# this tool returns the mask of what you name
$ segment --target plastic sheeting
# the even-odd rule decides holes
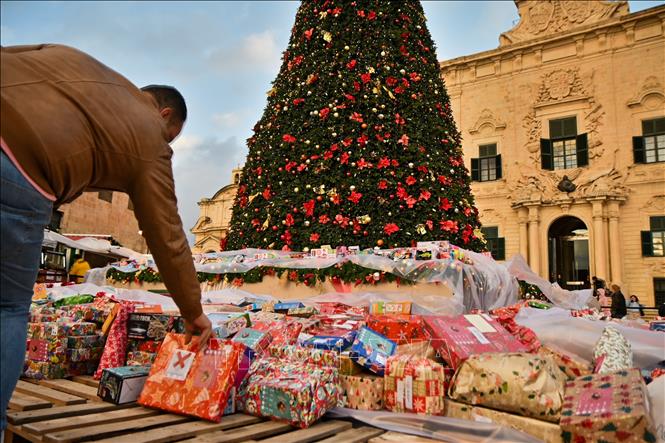
[[[521,309],[515,318],[517,323],[531,328],[536,334],[543,345],[551,345],[580,356],[588,361],[593,361],[593,349],[606,326],[611,325],[620,331],[631,344],[635,366],[647,367],[655,364],[665,359],[665,335],[661,332],[648,330],[624,325],[619,322],[611,322],[592,320],[580,317],[572,317],[568,310],[557,308],[543,310],[525,307]]]
[[[430,438],[451,443],[459,443],[484,442],[539,443],[541,440],[510,428],[496,424],[445,417],[435,416],[428,416],[409,413],[396,413],[385,411],[366,411],[343,408],[335,408],[326,415],[334,417],[349,417],[363,422],[378,428]]]
[[[650,414],[657,432],[657,441],[660,443],[665,443],[665,376],[660,376],[647,385],[647,393],[650,405]]]
[[[73,240],[67,237],[52,231],[45,228],[43,244],[50,247],[59,243],[71,248],[87,251],[95,253],[106,254],[138,260],[143,259],[145,255],[124,247],[112,245],[108,240],[91,237],[85,237],[78,240]]]

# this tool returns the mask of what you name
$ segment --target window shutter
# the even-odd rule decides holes
[[[471,161],[471,175],[472,181],[480,181],[480,165],[479,167],[480,161],[476,158],[472,158]]]
[[[496,156],[496,179],[501,179],[502,177],[502,169],[501,156],[500,154]]]
[[[643,137],[635,136],[633,139],[633,145],[634,163],[646,163],[646,158],[645,154],[644,141]]]
[[[649,231],[641,231],[642,256],[649,257],[653,256],[653,248],[652,233]]]
[[[576,137],[577,162],[578,167],[588,166],[588,150],[587,133],[581,134]]]
[[[505,238],[500,238],[496,239],[496,251],[495,260],[505,260]]]
[[[541,147],[541,165],[542,169],[549,170],[553,170],[552,147],[551,140],[547,139],[540,139]]]

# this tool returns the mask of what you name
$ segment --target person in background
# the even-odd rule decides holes
[[[644,310],[643,305],[639,303],[639,298],[635,295],[630,295],[630,300],[628,304],[628,310],[631,310],[632,313],[635,313],[639,311],[639,315],[643,317],[644,315]]]
[[[658,308],[658,316],[662,318],[665,318],[665,303],[662,303]]]
[[[53,208],[72,201],[85,191],[109,190],[127,193],[134,205],[134,213],[166,286],[184,319],[188,344],[193,334],[200,333],[198,350],[205,349],[213,328],[201,305],[201,292],[190,250],[178,211],[173,176],[171,142],[180,134],[187,117],[187,108],[183,97],[173,86],[153,85],[139,89],[127,79],[91,56],[73,48],[60,45],[42,45],[0,47],[0,180],[0,389],[0,431],[6,427],[6,409],[23,367],[30,303],[39,266],[44,229],[49,224]]]
[[[597,276],[593,276],[592,279],[592,288],[594,289],[594,293],[595,292],[600,289],[604,289],[605,287],[605,281],[596,277]]]
[[[601,288],[597,290],[599,303],[601,307],[601,312],[607,317],[611,317],[611,311],[610,307],[611,303],[611,298],[608,293],[608,292],[605,288]]]
[[[612,318],[622,318],[627,315],[627,311],[626,302],[625,298],[619,286],[615,284],[611,285],[612,292],[611,295],[611,314]]]
[[[91,268],[89,263],[78,253],[74,258],[75,258],[74,262],[71,267],[69,273],[71,279],[77,283],[83,283],[85,275]]]

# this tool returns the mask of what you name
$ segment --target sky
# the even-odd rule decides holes
[[[66,44],[83,50],[122,74],[138,86],[157,83],[174,85],[183,93],[188,105],[188,120],[182,134],[172,145],[174,150],[173,166],[180,213],[190,242],[194,239],[189,230],[196,222],[199,212],[197,202],[204,197],[209,197],[231,181],[231,170],[244,162],[247,151],[245,140],[251,136],[251,130],[262,114],[266,103],[266,94],[280,67],[281,53],[287,46],[299,1],[229,1],[217,2],[139,1],[94,2],[74,1],[0,1],[0,43],[4,46],[23,44],[50,43]],[[424,8],[439,61],[497,48],[499,34],[512,28],[519,18],[513,1],[423,1]],[[665,1],[629,1],[630,10],[634,12],[665,3]]]

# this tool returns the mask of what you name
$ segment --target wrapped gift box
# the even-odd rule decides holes
[[[431,345],[429,341],[420,341],[405,344],[397,345],[395,352],[395,355],[405,355],[413,357],[423,358],[427,358],[432,360],[436,360],[436,351]]]
[[[143,351],[129,351],[127,354],[127,358],[126,362],[127,366],[143,366],[150,367],[154,362],[158,353],[145,352]]]
[[[343,330],[331,329],[323,332],[327,332],[331,335],[315,335],[303,341],[303,346],[308,347],[325,350],[333,350],[340,352],[348,348],[353,342],[356,336],[357,332],[354,330],[351,331],[342,329]],[[301,333],[299,337],[303,335]]]
[[[288,310],[288,316],[295,317],[302,317],[307,318],[319,314],[319,312],[316,307],[308,306],[309,307],[292,308]]]
[[[178,333],[185,333],[184,320],[180,317],[171,315],[161,314],[130,313],[127,325],[127,336],[131,339],[154,340],[163,340],[167,333],[173,332]]]
[[[592,366],[590,362],[585,360],[580,357],[572,355],[558,349],[544,346],[540,348],[539,353],[542,355],[550,356],[561,371],[565,373],[569,380],[571,380],[581,376],[590,375],[592,372]]]
[[[607,374],[595,374],[581,377],[567,383],[565,387],[565,400],[560,423],[564,442],[656,442],[656,435],[650,417],[645,385],[638,369],[629,369]]]
[[[403,314],[395,315],[370,315],[367,320],[367,327],[385,336],[401,345],[414,342],[429,340],[429,336],[425,329],[424,323],[422,317]]]
[[[273,306],[273,311],[279,313],[287,313],[290,309],[294,309],[303,308],[306,306],[303,303],[299,302],[285,302],[281,303],[275,303]]]
[[[452,317],[440,316],[424,316],[425,325],[431,338],[431,343],[438,353],[453,369],[457,369],[463,361],[472,355],[495,352],[526,352],[527,348],[521,343],[495,320],[484,314],[471,314]]]
[[[342,303],[334,302],[318,302],[317,304],[320,314],[343,314],[347,312],[351,307],[351,306]]]
[[[68,361],[72,362],[93,361],[99,361],[103,352],[104,347],[93,347],[89,348],[81,348],[67,349],[66,353]]]
[[[67,345],[66,337],[59,337],[55,336],[51,338],[43,338],[27,339],[27,348],[26,359],[31,361],[46,362],[57,364],[66,362],[66,343]]]
[[[370,304],[369,309],[369,314],[410,314],[411,312],[412,303],[410,301],[396,302],[386,302],[380,301],[378,302],[374,302]]]
[[[71,336],[67,337],[67,348],[72,349],[94,348],[99,347],[103,347],[105,340],[103,336],[97,334],[93,335]]]
[[[152,340],[145,340],[129,339],[127,347],[128,352],[137,351],[145,352],[150,353],[157,353],[161,347],[162,341]]]
[[[270,344],[272,340],[270,333],[249,328],[244,328],[237,333],[232,340],[234,342],[241,343],[247,348],[248,354],[251,358],[255,354],[262,354]]]
[[[235,334],[242,329],[248,327],[250,324],[250,319],[249,314],[245,313],[241,314],[233,313],[211,313],[207,315],[213,325],[213,333],[216,338],[228,338]]]
[[[358,330],[365,323],[363,317],[352,316],[345,314],[336,314],[332,315],[319,315],[310,317],[311,323],[304,325],[304,331],[314,335],[336,335],[331,333],[328,331],[341,329],[349,331],[350,330]]]
[[[303,324],[301,322],[293,320],[281,320],[283,321],[263,322],[257,322],[252,325],[252,329],[268,332],[272,338],[271,345],[276,345],[283,346],[296,344],[299,335],[303,328]]]
[[[198,339],[194,336],[190,345],[185,345],[185,335],[168,333],[151,368],[150,373],[139,399],[139,404],[176,413],[185,414],[213,421],[220,421],[235,379],[244,348],[241,343],[217,339],[210,339],[206,350],[198,353],[192,351],[197,345]]]
[[[337,406],[341,397],[337,368],[339,363],[336,352],[287,346],[285,347],[271,347],[268,354],[253,363],[248,376],[242,384],[238,397],[239,408],[250,414],[287,422],[295,426],[306,428],[315,422],[329,410]]]
[[[655,331],[660,331],[665,332],[665,320],[654,320],[656,321],[651,321],[649,324],[649,329]]]
[[[361,410],[382,410],[384,407],[384,381],[383,377],[372,375],[340,375],[340,385],[342,389],[342,403],[344,407]]]
[[[342,352],[340,355],[340,361],[339,372],[340,376],[343,375],[356,375],[361,374],[363,370],[361,366],[351,359],[350,352]]]
[[[59,318],[69,318],[75,321],[83,321],[96,323],[100,325],[104,323],[112,310],[114,303],[100,304],[89,303],[87,304],[63,306],[55,311]]]
[[[28,337],[38,339],[43,338],[62,337],[88,335],[94,335],[97,327],[94,323],[73,321],[65,320],[67,321],[62,321],[38,323],[28,323]]]
[[[280,321],[285,318],[285,314],[276,313],[272,312],[262,311],[261,312],[251,313],[250,315],[250,319],[253,325],[256,322],[267,322]]]
[[[120,404],[135,402],[141,393],[150,371],[150,367],[144,366],[126,366],[122,367],[104,369],[99,383],[97,395],[103,400],[111,403]]]
[[[68,376],[69,370],[69,364],[64,362],[60,363],[53,363],[45,361],[37,361],[25,360],[24,367],[23,376],[32,379],[58,379]]]
[[[455,374],[449,394],[452,399],[475,405],[479,405],[552,422],[558,422],[562,408],[566,377],[549,356],[521,353],[486,353],[472,356],[465,360]]]
[[[93,375],[98,368],[99,364],[99,360],[92,360],[88,361],[70,362],[67,376],[72,376]]]
[[[359,331],[351,348],[350,357],[359,364],[374,373],[379,375],[383,375],[387,359],[394,354],[396,347],[396,343],[384,336],[366,327],[362,327]]]
[[[425,358],[414,358],[407,356],[392,356],[387,362],[384,380],[384,396],[386,409],[395,412],[411,412],[432,415],[444,415],[444,398],[447,384],[446,372],[443,366]]]

